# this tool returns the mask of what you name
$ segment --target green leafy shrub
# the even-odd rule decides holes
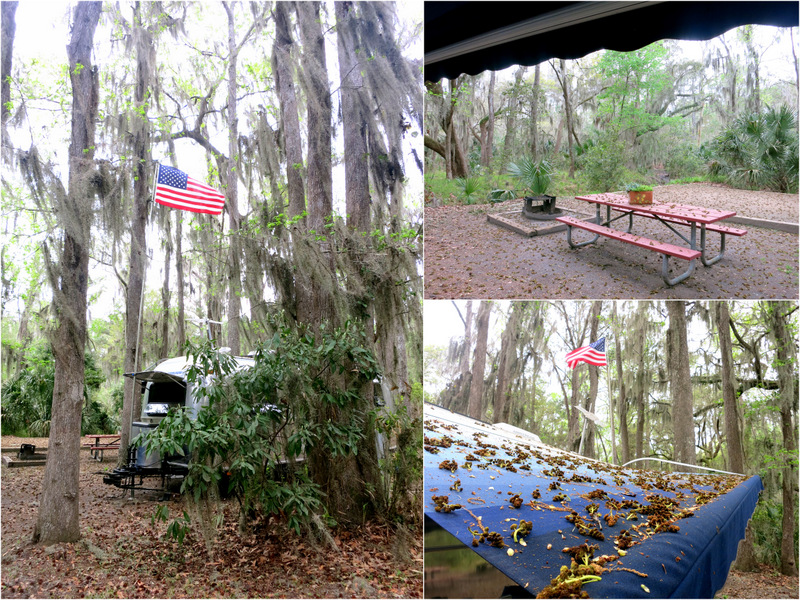
[[[625,143],[616,131],[611,130],[600,135],[595,145],[588,147],[578,159],[577,163],[592,190],[598,190],[606,192],[619,188],[625,174],[625,165],[627,160]]]
[[[709,152],[708,172],[712,175],[723,175],[732,186],[750,189],[767,189],[778,192],[793,193],[798,192],[798,136],[796,115],[788,108],[783,106],[778,109],[771,108],[763,113],[752,113],[740,116],[733,124],[712,142]]]
[[[55,361],[50,344],[45,342],[32,345],[26,352],[23,360],[24,368],[16,375],[2,385],[2,421],[0,426],[3,435],[14,435],[40,437],[45,437],[49,435],[55,374]],[[112,420],[102,406],[93,399],[93,395],[104,381],[104,377],[96,365],[93,355],[87,352],[85,358],[84,405],[82,411],[82,433],[110,433],[113,428]]]
[[[255,519],[259,515],[282,514],[298,533],[325,509],[323,491],[312,479],[308,457],[318,451],[334,460],[355,455],[361,451],[367,427],[374,419],[372,397],[366,404],[362,397],[364,386],[378,376],[377,363],[366,347],[365,333],[349,322],[336,331],[321,330],[319,334],[299,333],[275,319],[271,323],[275,335],[255,351],[255,366],[240,371],[231,357],[216,350],[209,342],[187,346],[187,354],[194,359],[186,377],[207,405],[194,416],[184,409],[173,409],[149,436],[133,441],[163,454],[189,455],[188,472],[181,489],[196,501],[214,494],[224,475],[226,492],[238,498],[245,519]]]
[[[507,169],[509,174],[516,178],[519,184],[518,195],[527,194],[535,196],[540,196],[546,194],[551,182],[551,178],[553,170],[551,163],[544,158],[536,161],[529,157],[523,157],[519,161],[509,164]]]
[[[456,184],[458,185],[460,194],[463,196],[466,204],[473,204],[473,196],[477,193],[481,186],[481,182],[479,177],[469,177],[467,178],[459,178],[455,179]]]

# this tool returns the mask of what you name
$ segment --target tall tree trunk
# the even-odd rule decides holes
[[[574,129],[574,120],[569,91],[569,83],[565,59],[560,59],[560,75],[558,70],[555,70],[561,86],[564,102],[567,133],[567,143],[570,161],[568,177],[574,178],[575,166],[575,158],[573,140],[575,136]]]
[[[296,2],[296,7],[304,56],[303,67],[306,95],[308,99],[308,157],[307,162],[308,222],[309,228],[318,232],[324,232],[325,218],[330,218],[332,211],[331,125],[332,107],[320,11],[321,2]]]
[[[290,53],[293,42],[290,31],[290,2],[276,2],[274,9],[276,32],[272,60],[276,87],[280,102],[280,111],[284,142],[283,146],[287,164],[287,185],[289,201],[288,212],[290,218],[299,215],[305,210],[305,195],[303,181],[302,143],[295,86],[292,77],[292,61]]]
[[[343,122],[345,155],[347,159],[345,163],[345,186],[347,225],[354,230],[368,231],[371,223],[369,186],[368,175],[369,171],[366,135],[366,119],[372,118],[366,109],[363,89],[364,82],[355,48],[355,42],[350,21],[356,17],[347,2],[336,1],[335,6],[337,30],[339,65],[341,83],[340,87]]]
[[[506,123],[506,132],[504,138],[503,144],[502,163],[500,169],[501,174],[505,170],[510,158],[516,144],[516,136],[517,118],[519,111],[520,100],[519,97],[521,84],[527,67],[520,66],[515,73],[515,78],[513,87],[508,101],[508,105]]]
[[[619,438],[620,456],[617,455],[616,446],[614,442],[615,436],[612,419],[612,451],[613,459],[616,464],[624,464],[628,462],[629,458],[629,442],[627,418],[627,403],[625,381],[623,377],[622,360],[622,341],[620,333],[620,324],[617,309],[618,301],[614,301],[613,308],[613,322],[616,347],[615,358],[619,397],[617,402],[619,418]],[[614,407],[610,405],[610,412],[614,416]]]
[[[737,473],[745,473],[745,462],[741,428],[741,421],[736,392],[736,385],[733,366],[732,344],[730,330],[730,318],[727,301],[719,301],[714,303],[716,322],[719,337],[721,358],[721,380],[725,417],[726,444],[729,469]]]
[[[16,26],[15,21],[15,15],[18,5],[18,1],[7,1],[2,3],[0,7],[2,11],[0,38],[0,59],[2,63],[0,70],[0,111],[2,127],[2,136],[3,145],[6,146],[7,135],[6,126],[11,113],[10,87],[12,66],[13,50]]]
[[[170,304],[171,296],[170,289],[170,282],[171,262],[173,247],[170,215],[168,211],[164,220],[164,244],[165,250],[164,273],[164,280],[162,290],[162,324],[160,340],[159,358],[165,358],[169,357],[170,350],[169,341],[169,326]]]
[[[540,84],[540,65],[536,64],[534,71],[534,83],[532,93],[533,94],[531,110],[531,127],[532,131],[531,144],[531,155],[533,160],[537,160],[539,154],[538,139],[538,124],[539,106]]]
[[[669,324],[667,335],[667,367],[670,383],[670,394],[672,405],[673,441],[676,461],[693,465],[696,464],[696,459],[692,388],[687,341],[687,332],[685,312],[685,303],[681,301],[667,301]]]
[[[472,374],[468,410],[468,415],[473,418],[480,420],[483,414],[482,400],[484,384],[484,376],[488,336],[489,323],[491,311],[491,304],[487,301],[481,301],[477,317],[477,338],[472,370]]]
[[[239,235],[241,218],[238,207],[238,174],[240,168],[238,134],[237,77],[237,64],[239,48],[236,42],[234,2],[222,2],[228,21],[228,74],[227,117],[229,150],[226,179],[226,209],[229,215],[230,239],[228,262],[229,267],[228,274],[229,279],[227,312],[228,320],[228,331],[227,344],[233,356],[241,355],[240,328],[241,304],[241,259],[242,247]]]
[[[481,158],[481,165],[491,174],[491,164],[493,152],[494,128],[495,111],[494,102],[494,96],[496,75],[495,71],[491,71],[487,102],[488,106],[488,119],[486,127],[486,134],[485,141],[482,147]]]
[[[176,220],[175,249],[176,273],[178,294],[177,301],[178,305],[176,343],[180,353],[186,344],[185,323],[185,308],[184,295],[185,285],[184,266],[182,248],[182,218],[179,211],[174,211]]]
[[[527,307],[527,302],[519,301],[511,303],[511,312],[501,339],[501,346],[498,364],[497,384],[495,392],[494,407],[494,422],[502,422],[509,423],[511,406],[510,399],[510,374],[516,361],[516,342],[519,336],[519,330],[524,312]]]
[[[134,372],[140,367],[141,351],[139,347],[142,303],[146,265],[147,243],[146,239],[147,209],[149,197],[148,182],[150,159],[150,129],[147,117],[147,91],[151,78],[152,54],[152,37],[142,23],[141,3],[137,2],[134,6],[132,30],[136,40],[137,65],[136,70],[136,85],[134,91],[134,109],[131,113],[130,120],[133,129],[134,183],[134,197],[131,227],[131,241],[128,284],[126,290],[125,352],[123,362],[124,373]],[[125,378],[120,447],[118,464],[123,465],[127,459],[126,449],[130,443],[130,431],[133,420],[139,415],[141,401],[138,386],[132,378]]]
[[[595,413],[599,380],[598,367],[594,365],[587,365],[589,371],[590,385],[589,394],[585,401],[584,408],[591,413]],[[602,305],[602,301],[593,301],[590,316],[590,342],[597,342],[599,319]],[[595,426],[594,422],[590,420],[586,428],[586,435],[584,445],[584,456],[591,458],[595,458]]]
[[[464,178],[469,176],[469,171],[468,162],[465,156],[458,134],[455,122],[455,110],[460,93],[459,84],[460,78],[454,80],[450,80],[450,96],[449,107],[442,124],[446,136],[445,149],[446,171],[448,179],[455,178]]]
[[[777,301],[764,304],[767,315],[767,321],[774,339],[776,355],[775,365],[780,383],[780,412],[785,462],[782,471],[782,505],[783,510],[781,548],[781,572],[785,575],[794,576],[798,575],[797,562],[797,548],[795,540],[797,502],[795,493],[797,485],[797,474],[790,457],[797,458],[797,431],[793,422],[794,405],[797,401],[795,386],[797,359],[795,347],[795,336],[792,332],[788,321],[789,315],[797,308],[796,304],[784,301]]]
[[[94,170],[95,126],[98,116],[99,82],[98,72],[91,62],[94,34],[102,8],[102,2],[83,2],[76,5],[70,43],[67,47],[72,94],[72,111],[69,159],[68,194],[56,211],[63,227],[63,248],[58,270],[52,277],[57,318],[54,344],[55,373],[48,455],[44,474],[38,515],[33,534],[34,543],[74,542],[80,539],[79,516],[79,492],[81,413],[84,393],[84,356],[87,334],[88,273],[92,206],[91,174]]]

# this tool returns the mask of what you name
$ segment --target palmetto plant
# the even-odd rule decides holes
[[[724,175],[731,184],[741,187],[768,189],[779,192],[796,192],[798,188],[798,145],[797,116],[788,108],[783,106],[778,109],[771,108],[762,114],[752,113],[740,116],[730,127],[714,140],[708,167],[711,173]]]
[[[529,191],[532,196],[540,196],[546,194],[550,184],[552,171],[552,166],[545,158],[535,162],[531,157],[523,157],[518,162],[508,164],[508,173],[517,179],[521,185],[521,189]]]
[[[463,196],[467,204],[472,204],[472,196],[478,191],[480,184],[480,179],[477,177],[469,177],[467,178],[458,178],[455,180],[458,185]]]

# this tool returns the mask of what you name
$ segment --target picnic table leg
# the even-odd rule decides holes
[[[706,230],[705,225],[701,225],[701,260],[704,266],[710,266],[722,259],[725,252],[725,243],[726,235],[724,232],[720,232],[721,237],[719,254],[712,258],[706,258]]]
[[[577,248],[585,246],[596,242],[600,235],[596,233],[592,239],[584,242],[577,243],[572,241],[572,231],[573,227],[567,223],[567,239],[568,243],[571,248]]]
[[[670,286],[673,286],[689,277],[694,272],[696,259],[690,259],[689,266],[685,272],[672,279],[669,278],[668,255],[664,254],[662,257],[662,277],[666,284]]]
[[[632,211],[628,213],[629,223],[626,232],[627,233],[631,233],[633,226],[633,213]]]

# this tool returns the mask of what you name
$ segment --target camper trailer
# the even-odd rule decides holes
[[[189,411],[190,416],[195,417],[208,402],[197,391],[198,384],[189,382],[186,376],[192,364],[186,356],[163,360],[148,370],[124,375],[133,378],[142,394],[141,413],[138,419],[133,421],[130,434],[131,442],[141,434],[147,434],[155,429],[172,408],[182,408]],[[183,456],[177,455],[162,456],[156,452],[147,452],[145,445],[131,445],[128,450],[127,464],[104,474],[104,483],[123,489],[135,490],[160,491],[175,490],[188,472],[188,454]],[[373,381],[373,393],[375,406],[388,411],[394,410],[394,402],[387,384],[379,378]],[[238,370],[252,368],[256,360],[251,357],[234,357]],[[389,441],[379,434],[377,438],[377,452],[379,458],[385,458]],[[274,406],[264,406],[263,410],[281,410]],[[145,480],[154,481],[146,488]]]
[[[146,434],[155,429],[172,408],[185,408],[194,417],[207,402],[197,392],[197,384],[188,382],[186,375],[191,365],[190,359],[184,356],[163,360],[149,370],[124,374],[136,382],[142,394],[141,413],[138,419],[133,421],[130,434],[131,441],[141,434]],[[188,456],[162,456],[155,452],[148,453],[144,445],[132,446],[128,450],[127,464],[104,475],[104,483],[125,489],[162,491],[171,487],[171,483],[182,480],[188,471]],[[238,370],[254,366],[254,359],[249,357],[235,357]],[[161,478],[161,487],[144,487],[145,478]]]

